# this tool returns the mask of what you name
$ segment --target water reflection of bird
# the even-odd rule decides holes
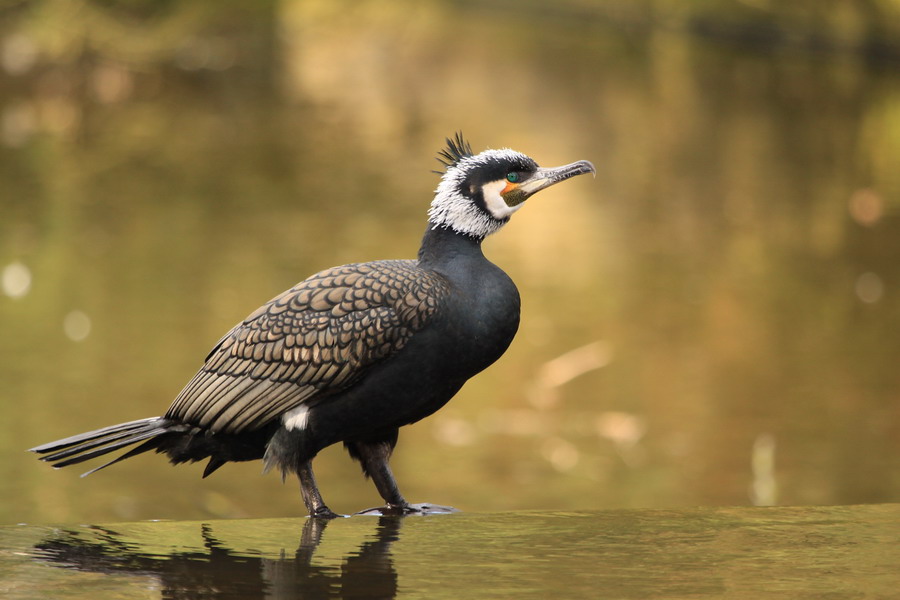
[[[226,334],[207,356],[205,364],[181,392],[164,416],[132,421],[50,443],[32,449],[57,468],[78,463],[133,444],[137,446],[95,470],[149,450],[166,453],[173,464],[209,458],[204,477],[227,462],[263,459],[266,467],[297,473],[305,506],[313,516],[336,517],[325,504],[315,482],[311,461],[321,449],[341,441],[378,488],[389,512],[415,512],[400,493],[388,463],[401,426],[413,423],[439,410],[469,379],[502,356],[518,328],[520,299],[511,278],[482,255],[482,239],[500,229],[531,195],[556,183],[596,170],[590,162],[581,161],[557,168],[540,168],[529,156],[507,149],[474,153],[459,133],[439,155],[445,169],[429,211],[429,223],[416,260],[393,260],[345,265],[322,271],[269,301]]]
[[[261,556],[258,550],[235,550],[220,542],[209,523],[201,526],[203,548],[178,550],[160,555],[158,548],[148,549],[112,529],[96,526],[59,532],[35,545],[31,554],[40,561],[83,572],[150,577],[157,579],[163,598],[359,598],[388,599],[396,597],[399,577],[394,566],[390,545],[399,539],[402,519],[389,516],[379,517],[374,533],[355,550],[346,554],[338,565],[314,559],[328,521],[310,518],[304,525],[299,545],[294,553],[282,551],[279,558]]]

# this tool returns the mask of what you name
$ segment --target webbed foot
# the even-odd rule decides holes
[[[421,516],[435,514],[448,514],[461,511],[449,506],[445,506],[428,503],[418,503],[416,504],[405,504],[399,505],[387,504],[383,506],[370,508],[356,513],[354,515],[387,516],[405,516],[414,515]]]

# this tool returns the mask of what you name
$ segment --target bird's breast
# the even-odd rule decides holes
[[[444,308],[435,322],[444,339],[442,361],[453,361],[464,377],[470,377],[484,369],[497,360],[508,348],[518,329],[520,314],[520,297],[512,280],[501,270],[489,262],[485,267],[474,271],[452,282],[452,292],[447,295]]]

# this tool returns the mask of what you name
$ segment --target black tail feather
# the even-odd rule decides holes
[[[142,453],[151,450],[161,451],[160,446],[162,441],[159,437],[154,437],[109,461],[82,474],[81,477],[85,477],[114,464]]]
[[[32,448],[31,451],[44,455],[39,459],[51,463],[54,468],[60,468],[95,458],[139,442],[143,443],[124,454],[84,474],[87,475],[124,459],[158,447],[171,434],[180,434],[186,432],[191,427],[160,417],[154,417],[120,424],[81,434]]]
[[[56,462],[71,456],[82,454],[89,450],[110,444],[117,441],[122,440],[124,447],[138,441],[134,436],[139,436],[144,434],[144,430],[131,430],[117,433],[111,433],[107,436],[99,437],[94,438],[81,444],[71,445],[53,453],[39,458],[42,460],[57,463],[55,466],[67,466]],[[103,454],[115,448],[101,449],[95,457]],[[84,455],[74,462],[79,462],[91,458],[91,456]],[[42,452],[51,452],[49,449]],[[38,450],[31,451],[41,452]]]
[[[36,453],[43,454],[98,439],[106,439],[110,436],[120,434],[126,435],[128,432],[139,429],[143,430],[150,424],[156,425],[157,423],[166,420],[160,417],[152,417],[119,424],[92,431],[79,434],[35,447],[28,450]]]
[[[169,462],[176,464],[210,459],[203,473],[204,478],[228,462],[255,460],[263,458],[266,447],[275,430],[281,425],[279,419],[259,429],[239,434],[213,433],[202,428],[163,417],[153,417],[120,424],[80,434],[38,446],[29,450],[40,455],[39,459],[49,463],[56,469],[83,462],[137,444],[122,454],[81,475],[85,476],[126,459],[151,450],[168,455]]]
[[[72,456],[75,452],[81,452],[88,449],[77,448],[68,450],[61,453],[42,457],[42,460],[51,462],[55,468],[60,468],[76,464],[107,454],[111,452],[151,438],[156,438],[163,434],[169,432],[164,428],[156,428],[149,431],[134,434],[123,440],[119,440],[111,443],[103,447],[95,448],[98,444],[93,444],[90,451],[84,451],[83,453]]]

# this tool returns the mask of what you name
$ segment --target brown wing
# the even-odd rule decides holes
[[[229,332],[211,352],[202,368],[175,399],[165,416],[218,432],[236,433],[257,428],[291,409],[352,385],[366,369],[401,349],[412,335],[426,323],[447,291],[446,281],[439,276],[419,268],[414,261],[381,261],[341,266],[318,273],[268,302]]]

